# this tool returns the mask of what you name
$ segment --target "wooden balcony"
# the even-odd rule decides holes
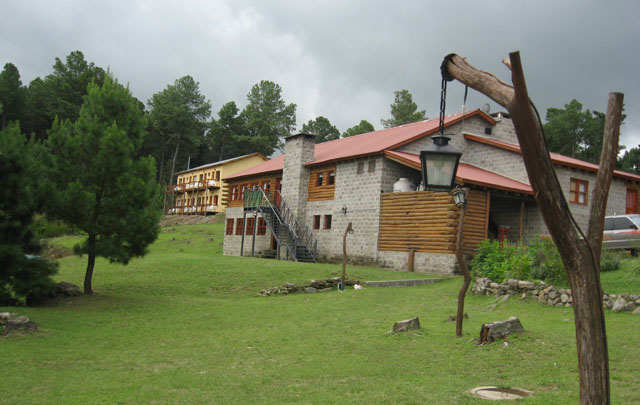
[[[216,214],[222,211],[222,207],[220,205],[206,204],[193,204],[195,205],[177,206],[169,206],[166,213],[170,215],[211,215]]]
[[[209,179],[205,181],[207,189],[213,189],[220,188],[221,186],[221,181],[219,180],[215,180]]]
[[[167,194],[178,193],[184,193],[185,189],[185,185],[183,184],[180,184],[176,185],[171,185],[167,186],[166,192]]]

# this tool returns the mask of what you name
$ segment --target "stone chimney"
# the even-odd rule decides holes
[[[310,134],[300,133],[285,138],[284,157],[284,163],[282,183],[282,194],[285,200],[301,224],[305,224],[306,204],[308,196],[308,186],[310,171],[304,164],[313,160],[315,147],[315,136]]]

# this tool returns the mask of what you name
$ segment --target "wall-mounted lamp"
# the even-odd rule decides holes
[[[344,204],[342,208],[342,212],[345,216],[347,212],[347,206],[345,205]]]

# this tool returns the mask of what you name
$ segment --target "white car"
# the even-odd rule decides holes
[[[630,251],[633,256],[636,256],[640,247],[640,214],[629,214],[627,215],[618,215],[605,217],[603,240],[603,247],[607,249],[621,249]]]

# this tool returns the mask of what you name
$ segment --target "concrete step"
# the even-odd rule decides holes
[[[367,286],[372,287],[390,287],[413,286],[417,286],[436,283],[434,282],[442,281],[442,279],[436,278],[432,278],[428,279],[401,280],[377,281],[370,281],[366,283]]]

